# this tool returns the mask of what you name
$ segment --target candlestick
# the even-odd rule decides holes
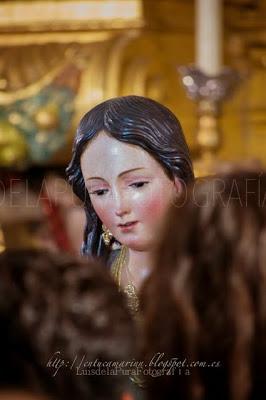
[[[222,63],[222,4],[221,0],[196,0],[196,64],[201,71],[207,75],[212,76],[218,75],[221,71]]]
[[[219,124],[219,117],[221,113],[221,107],[223,102],[232,95],[235,89],[243,79],[239,72],[228,67],[223,68],[220,74],[215,77],[204,74],[201,70],[192,66],[181,66],[178,69],[182,77],[182,81],[187,91],[188,96],[198,102],[198,127],[196,137],[196,149],[199,155],[198,160],[194,160],[194,169],[196,177],[210,174],[214,164],[217,160],[216,153],[221,144],[221,130]]]

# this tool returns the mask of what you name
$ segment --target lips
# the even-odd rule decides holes
[[[128,222],[123,224],[119,224],[118,226],[123,229],[128,229],[136,225],[137,223],[137,221],[130,221],[132,222]]]

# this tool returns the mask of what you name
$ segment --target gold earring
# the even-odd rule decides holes
[[[106,246],[109,246],[112,238],[113,237],[112,234],[108,228],[104,225],[102,225],[102,231],[103,229],[102,237],[104,242]]]

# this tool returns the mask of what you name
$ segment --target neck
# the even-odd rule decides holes
[[[128,268],[132,277],[133,281],[134,284],[137,289],[139,289],[143,282],[148,276],[151,271],[152,265],[152,253],[149,251],[138,251],[130,249],[127,251],[129,251]]]

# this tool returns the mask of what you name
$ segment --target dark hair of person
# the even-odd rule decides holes
[[[125,304],[125,300],[110,276],[100,264],[80,261],[68,256],[38,250],[11,250],[0,254],[0,311],[1,333],[1,361],[3,365],[0,376],[0,389],[10,390],[21,389],[62,400],[84,399],[119,399],[129,378],[121,375],[81,375],[81,370],[88,370],[83,363],[78,374],[77,368],[84,356],[83,362],[126,361],[133,357],[135,335],[133,322]],[[56,360],[63,361],[63,365],[56,374]]]
[[[144,340],[142,349],[145,359],[150,359],[157,352],[165,353],[165,358],[170,359],[175,356],[179,361],[186,360],[182,368],[175,368],[175,373],[147,380],[148,399],[179,398],[183,400],[253,400],[266,397],[265,367],[266,363],[266,172],[233,172],[227,175],[197,182],[176,206],[171,209],[162,240],[156,255],[155,267],[143,290],[141,304],[144,320]],[[204,362],[205,366],[192,367],[190,361]],[[186,377],[186,369],[191,372]]]
[[[139,96],[127,96],[110,99],[98,105],[84,115],[79,124],[73,148],[72,159],[66,171],[70,183],[75,194],[81,199],[84,204],[87,221],[84,233],[84,239],[82,253],[97,256],[103,255],[108,252],[101,240],[101,222],[97,216],[93,208],[88,194],[85,185],[80,165],[80,159],[83,152],[88,144],[100,131],[104,131],[119,141],[139,146],[155,158],[162,166],[170,178],[178,177],[185,185],[193,180],[194,176],[189,152],[180,123],[173,113],[166,107],[153,100]]]

